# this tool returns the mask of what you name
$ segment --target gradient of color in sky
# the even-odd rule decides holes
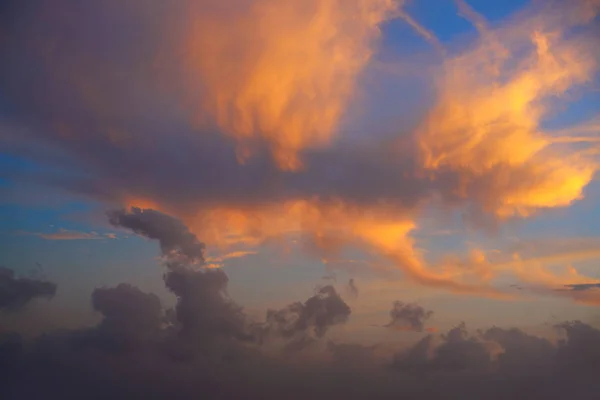
[[[600,281],[600,213],[597,175],[600,134],[599,1],[523,1],[263,0],[154,2],[111,0],[86,4],[64,1],[3,2],[0,6],[0,147],[0,264],[23,275],[40,273],[59,287],[51,302],[33,302],[19,314],[6,316],[10,326],[28,333],[92,323],[99,317],[89,307],[89,294],[96,288],[126,282],[158,295],[166,306],[176,301],[163,284],[163,268],[157,243],[107,223],[106,210],[134,207],[156,210],[179,219],[206,245],[206,264],[227,272],[230,296],[256,316],[311,294],[315,286],[333,281],[352,308],[352,318],[328,334],[336,338],[372,342],[419,339],[411,331],[382,329],[393,301],[414,302],[436,312],[427,320],[428,328],[446,331],[464,320],[470,328],[509,326],[547,334],[544,323],[577,319],[595,324],[600,291],[593,285]],[[346,286],[352,278],[359,295]]]

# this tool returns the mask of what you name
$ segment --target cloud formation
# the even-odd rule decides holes
[[[131,208],[131,210],[114,210],[108,212],[109,221],[113,226],[126,228],[137,234],[151,239],[158,240],[163,255],[167,260],[183,258],[182,262],[191,263],[200,263],[204,262],[204,252],[205,246],[180,220],[151,209],[147,209]]]
[[[597,2],[581,1],[536,4],[500,25],[492,25],[461,1],[460,12],[480,31],[470,46],[445,54],[441,64],[422,69],[435,72],[432,105],[412,127],[399,126],[393,141],[369,131],[369,146],[353,141],[332,140],[351,96],[361,92],[359,74],[365,73],[376,48],[381,24],[393,16],[406,17],[402,2],[357,0],[236,2],[235,8],[207,0],[174,5],[108,1],[81,7],[76,13],[67,0],[49,6],[40,1],[29,7],[13,4],[0,48],[2,58],[7,60],[0,77],[11,112],[4,112],[9,129],[1,130],[1,139],[14,153],[53,167],[12,177],[21,181],[58,187],[114,206],[149,208],[180,218],[199,239],[216,252],[255,251],[263,244],[298,234],[305,249],[319,258],[338,258],[348,247],[374,256],[374,264],[393,266],[414,283],[471,295],[512,297],[496,283],[505,272],[554,294],[553,287],[587,281],[576,274],[555,274],[543,263],[533,274],[516,262],[491,263],[486,257],[440,265],[427,260],[425,244],[416,239],[422,216],[434,206],[451,215],[457,212],[498,222],[514,217],[525,218],[548,209],[569,206],[582,197],[598,166],[590,154],[545,131],[544,123],[557,101],[597,79],[598,54],[594,42]],[[141,235],[158,235],[142,226]],[[188,250],[170,249],[185,255]],[[560,137],[574,136],[566,130]]]
[[[85,232],[69,230],[61,228],[56,232],[51,233],[31,232],[27,232],[19,231],[18,234],[32,235],[37,236],[46,240],[89,240],[112,239],[116,239],[115,234],[110,233],[103,235],[101,235],[94,231],[90,232]]]
[[[322,338],[330,327],[346,322],[351,313],[351,309],[340,296],[332,285],[327,285],[318,289],[315,294],[303,303],[299,302],[293,303],[280,310],[268,310],[263,335],[267,336],[274,335],[292,340],[286,345],[287,349],[295,351],[301,350],[316,339]]]
[[[188,35],[185,41],[191,83],[199,79],[202,92],[199,114],[209,114],[221,129],[237,138],[243,145],[259,136],[266,139],[280,168],[297,169],[302,165],[298,152],[307,148],[323,146],[329,144],[350,98],[353,94],[358,76],[373,55],[376,42],[380,35],[379,25],[392,16],[399,6],[397,2],[390,0],[344,0],[319,1],[294,0],[285,4],[272,0],[238,1],[235,8],[219,6],[217,2],[210,0],[190,4],[190,18],[186,19]],[[251,148],[242,148],[237,152],[243,159]]]
[[[473,49],[445,61],[439,81],[439,99],[418,133],[425,168],[436,170],[447,168],[458,172],[460,176],[454,195],[478,201],[485,211],[495,213],[500,219],[516,215],[527,216],[539,209],[566,206],[581,198],[583,189],[592,179],[597,170],[597,162],[571,149],[557,149],[551,136],[543,132],[541,125],[542,120],[553,108],[552,100],[593,79],[598,70],[598,56],[592,37],[572,35],[572,29],[587,25],[597,12],[594,2],[577,2],[568,3],[551,1],[525,16],[504,27],[488,31],[484,19],[462,1],[461,12],[472,20],[481,32],[480,39]]]
[[[471,334],[463,323],[440,336],[429,334],[413,345],[398,345],[392,358],[378,354],[378,345],[329,342],[323,354],[331,357],[294,361],[288,352],[273,356],[252,345],[244,337],[236,338],[223,318],[231,312],[207,301],[221,285],[216,278],[214,287],[205,280],[197,286],[194,279],[221,276],[221,270],[207,272],[189,271],[189,291],[179,291],[180,303],[186,302],[190,308],[177,307],[172,316],[162,311],[157,297],[126,284],[121,284],[114,288],[98,288],[92,294],[92,305],[103,317],[95,327],[76,330],[50,332],[29,344],[17,335],[3,335],[0,339],[0,362],[3,368],[0,387],[4,398],[62,398],[72,396],[91,398],[138,396],[193,398],[200,392],[208,399],[217,398],[277,397],[326,399],[335,396],[362,396],[370,393],[379,397],[402,397],[423,399],[460,398],[472,396],[501,400],[530,398],[534,396],[551,399],[561,399],[577,390],[578,398],[592,399],[596,392],[596,371],[600,352],[600,330],[581,322],[567,322],[556,326],[565,338],[557,343],[514,329],[493,328]],[[295,353],[309,351],[308,346],[298,346]],[[308,380],[315,385],[305,385]]]
[[[433,315],[433,311],[429,310],[425,310],[421,305],[410,303],[406,304],[399,301],[395,301],[389,314],[390,314],[391,321],[385,326],[393,329],[414,331],[417,332],[422,332],[425,328],[424,323]]]
[[[268,312],[265,322],[252,321],[226,294],[228,278],[223,270],[196,267],[202,253],[195,237],[181,221],[157,212],[135,211],[108,213],[111,218],[118,216],[123,225],[158,241],[165,255],[175,255],[176,263],[165,260],[165,284],[177,297],[176,309],[164,310],[158,297],[125,283],[112,288],[96,288],[92,294],[91,305],[101,316],[99,323],[93,327],[49,332],[29,342],[15,334],[0,334],[0,393],[8,399],[85,397],[89,398],[162,397],[196,398],[200,392],[206,398],[268,398],[283,397],[292,399],[367,396],[430,399],[476,397],[495,399],[562,398],[572,393],[575,386],[579,398],[592,399],[596,392],[600,331],[582,322],[566,322],[555,326],[564,338],[556,343],[515,329],[493,328],[471,334],[463,323],[441,335],[428,334],[413,345],[396,344],[393,351],[378,352],[379,344],[328,342],[317,358],[297,358],[297,354],[314,355],[315,345],[333,326],[345,322],[351,311],[331,285],[321,287],[307,301],[293,303],[281,310]],[[418,306],[396,302],[391,313],[393,319],[420,329],[431,313]],[[288,341],[283,353],[268,351],[274,338]],[[180,256],[190,243],[195,243],[184,262]],[[160,229],[156,222],[165,223],[165,229]]]
[[[24,307],[29,302],[36,298],[50,298],[54,296],[57,288],[55,283],[31,278],[19,277],[15,275],[14,271],[4,267],[0,267],[0,310],[14,311]]]

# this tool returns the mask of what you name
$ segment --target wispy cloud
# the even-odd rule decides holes
[[[100,234],[94,231],[88,232],[77,231],[64,229],[60,228],[57,232],[46,233],[38,232],[30,232],[20,231],[16,233],[19,235],[30,235],[39,237],[46,240],[94,240],[113,239],[117,239],[116,234],[112,233]]]
[[[600,283],[588,283],[586,284],[574,284],[566,285],[564,286],[570,290],[577,291],[583,291],[587,290],[600,289]]]
[[[224,265],[226,261],[233,259],[243,258],[252,255],[258,254],[258,251],[250,250],[246,250],[242,251],[236,251],[227,253],[220,255],[206,257],[206,261],[209,268],[220,268]]]

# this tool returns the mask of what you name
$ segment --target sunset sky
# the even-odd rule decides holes
[[[28,336],[55,329],[94,326],[102,316],[89,304],[92,291],[125,282],[158,296],[164,309],[176,305],[179,295],[165,280],[175,253],[187,254],[185,248],[169,247],[152,220],[180,221],[183,230],[205,245],[203,257],[187,259],[201,270],[221,268],[228,278],[227,294],[252,318],[262,319],[268,309],[279,309],[330,284],[352,310],[351,318],[327,331],[327,338],[364,344],[417,342],[428,332],[445,332],[464,322],[471,330],[512,326],[543,337],[554,337],[553,323],[576,320],[600,327],[600,181],[600,0],[405,0],[107,0],[91,2],[33,0],[0,2],[0,265],[21,277],[53,282],[58,290],[51,300],[35,299],[17,313],[6,312],[0,325]],[[394,301],[433,311],[401,324],[394,319]]]

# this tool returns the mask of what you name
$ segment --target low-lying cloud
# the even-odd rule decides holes
[[[25,306],[34,299],[39,298],[52,298],[56,293],[57,288],[56,284],[48,281],[25,277],[17,277],[14,271],[4,267],[0,267],[0,310],[15,311]]]
[[[574,393],[581,399],[595,399],[597,380],[594,372],[600,367],[600,331],[582,322],[575,321],[558,324],[556,328],[563,338],[556,342],[515,329],[493,328],[471,334],[463,322],[443,335],[427,334],[412,345],[398,344],[382,353],[380,344],[322,342],[330,329],[345,322],[352,312],[332,285],[322,286],[306,301],[293,303],[283,309],[268,312],[264,321],[253,320],[227,294],[228,277],[222,269],[207,269],[202,266],[202,245],[180,220],[151,210],[131,210],[108,213],[113,222],[118,215],[119,225],[158,241],[165,256],[174,257],[177,263],[165,258],[165,285],[177,298],[175,308],[165,310],[157,296],[124,283],[112,288],[96,288],[91,297],[92,308],[102,316],[94,327],[48,332],[30,343],[16,334],[4,333],[0,336],[0,391],[5,399],[24,399],[165,397],[196,398],[200,392],[207,399],[227,398],[231,399],[284,397],[289,399],[375,396],[380,398],[399,397],[421,399],[461,398],[518,399],[540,398],[559,399]],[[422,331],[432,312],[416,304],[396,302],[390,314],[392,321],[388,326],[406,326],[415,331]],[[30,280],[16,279],[11,273],[4,273],[5,281],[30,284]],[[282,339],[286,344],[281,351],[272,351]],[[301,353],[310,357],[298,358]]]
[[[433,316],[433,311],[424,309],[423,307],[417,304],[411,303],[406,304],[400,301],[395,301],[389,314],[391,319],[386,327],[399,330],[410,330],[418,332],[422,332],[425,328],[425,323]]]

